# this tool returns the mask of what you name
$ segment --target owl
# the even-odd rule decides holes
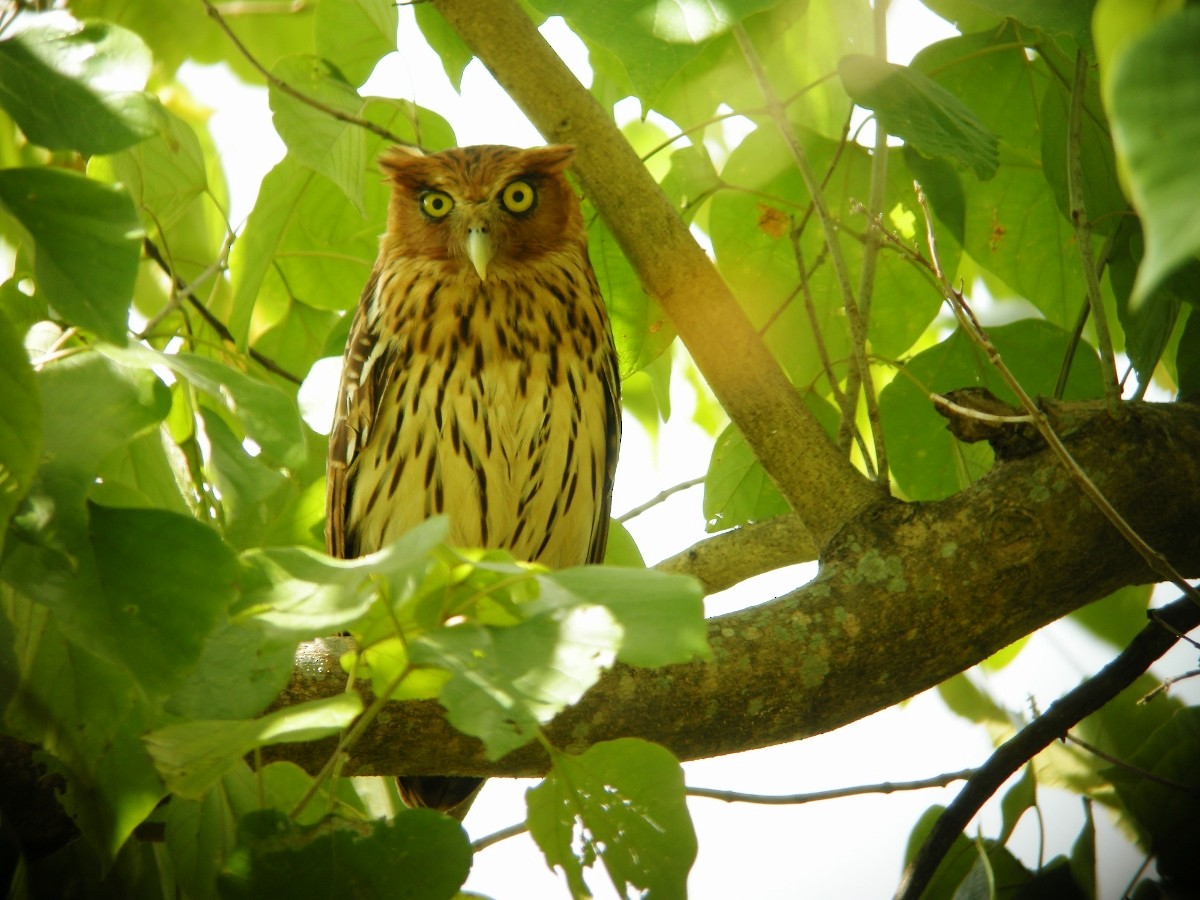
[[[556,569],[604,559],[612,488],[621,430],[618,364],[607,314],[589,258],[580,204],[563,173],[575,150],[567,145],[522,150],[503,146],[471,146],[429,155],[397,146],[380,161],[391,191],[386,231],[349,331],[329,447],[326,540],[329,554],[348,559],[380,549],[432,515],[448,515],[451,544],[467,547],[501,548]],[[481,780],[472,777],[410,776],[399,779],[402,798],[410,805],[449,810],[468,805]]]

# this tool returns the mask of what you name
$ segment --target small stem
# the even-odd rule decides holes
[[[209,0],[200,0],[209,14],[237,49],[258,72],[276,89],[313,108],[340,121],[363,128],[391,143],[410,146],[407,142],[385,128],[362,118],[331,107],[293,87],[275,76],[258,61],[229,26],[216,6]]]
[[[177,302],[188,302],[225,343],[236,347],[236,340],[225,324],[216,317],[194,294],[194,287],[209,276],[210,270],[220,271],[231,247],[234,235],[230,232],[218,258],[189,285],[179,278],[154,242],[148,237],[143,239],[143,248],[148,258],[157,264],[171,279]],[[294,384],[300,384],[304,381],[252,347],[246,351],[250,358],[269,371]],[[152,327],[148,324],[138,339],[144,338]],[[159,316],[152,321],[155,325],[161,320]]]
[[[349,750],[370,726],[394,693],[413,670],[412,665],[406,665],[398,675],[387,685],[385,689],[358,718],[347,732],[343,735],[334,751],[315,777],[308,789],[293,807],[289,815],[294,818],[299,815],[333,773],[344,765]]]
[[[967,780],[976,773],[976,769],[967,769],[956,772],[946,773],[928,778],[906,782],[890,782],[787,795],[766,795],[686,786],[685,792],[690,796],[721,800],[727,802],[742,802],[767,805],[794,805],[867,794],[883,794],[943,787],[957,781]]]
[[[530,829],[526,822],[519,822],[496,831],[472,842],[471,847],[472,853],[477,853],[481,850],[507,839],[526,832]]]
[[[840,289],[850,328],[854,361],[863,385],[876,453],[877,481],[886,487],[888,483],[886,457],[875,392],[866,354],[866,327],[850,284],[849,275],[838,234],[838,227],[825,204],[822,190],[802,143],[788,120],[785,107],[775,96],[761,61],[745,29],[740,24],[734,26],[733,33],[766,101],[768,112],[788,147],[798,170],[812,199],[813,207],[822,227],[836,281]]]
[[[1121,389],[1118,381],[1112,341],[1105,312],[1095,257],[1092,250],[1091,231],[1084,198],[1081,156],[1081,127],[1088,66],[1087,57],[1078,50],[1068,116],[1067,177],[1070,214],[1074,226],[1078,251],[1080,255],[1088,301],[1096,333],[1101,363],[1101,372],[1110,414],[1117,418],[1126,415],[1121,403]]]
[[[1194,798],[1200,798],[1200,788],[1160,776],[1153,772],[1136,766],[1106,751],[1069,733],[1065,737],[1066,742],[1077,746],[1094,756],[1114,766],[1136,775],[1140,779],[1160,785]]]
[[[675,494],[699,485],[703,484],[706,476],[700,476],[669,487],[665,489],[646,502],[628,511],[620,516],[616,517],[615,521],[622,524],[646,512]]]

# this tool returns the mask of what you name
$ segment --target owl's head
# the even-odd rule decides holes
[[[404,147],[393,148],[382,157],[380,164],[393,188],[388,217],[388,238],[407,256],[459,261],[473,267],[483,281],[490,270],[526,264],[567,247],[584,249],[585,239],[579,202],[563,173],[574,152],[574,147],[557,145],[528,149],[486,145],[463,147],[429,155]]]

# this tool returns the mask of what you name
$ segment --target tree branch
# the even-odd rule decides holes
[[[816,560],[818,549],[796,515],[786,515],[737,528],[700,541],[683,551],[658,563],[654,568],[663,571],[690,575],[701,582],[707,594],[716,593],[752,577],[781,567]]]
[[[549,141],[572,143],[579,149],[572,165],[591,200],[604,217],[650,294],[661,303],[712,389],[818,545],[823,545],[847,519],[879,497],[879,489],[869,483],[839,452],[807,409],[703,250],[612,120],[545,42],[516,0],[493,0],[484,16],[473,0],[434,0],[433,4]]]
[[[663,744],[682,759],[695,759],[788,742],[837,728],[927,689],[1030,632],[1124,585],[1156,580],[1153,572],[1048,452],[1003,463],[968,490],[937,503],[881,502],[852,519],[823,552],[820,576],[804,588],[766,604],[709,622],[714,661],[650,670],[617,666],[578,704],[551,722],[546,734],[556,745],[575,752],[602,740],[634,735]],[[1180,403],[1167,405],[1131,404],[1126,422],[1117,423],[1100,410],[1064,440],[1080,464],[1104,485],[1108,497],[1131,525],[1184,572],[1200,574],[1200,456],[1200,406]],[[545,754],[535,743],[492,762],[477,741],[451,728],[435,701],[395,705],[355,747],[345,773],[536,775],[547,770]],[[284,707],[341,690],[337,649],[307,644],[296,677],[277,703]],[[330,753],[326,743],[274,747],[271,752],[315,771]]]
[[[1010,776],[1052,742],[1066,736],[1068,730],[1088,715],[1098,710],[1139,677],[1177,641],[1176,636],[1156,621],[1147,625],[1122,653],[1097,674],[1053,703],[1044,713],[999,747],[945,810],[905,871],[896,893],[897,900],[917,900],[929,883],[950,846],[982,806]],[[1177,631],[1185,631],[1200,625],[1200,610],[1187,599],[1179,599],[1158,612],[1159,617]]]

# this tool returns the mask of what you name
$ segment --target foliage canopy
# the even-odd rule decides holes
[[[589,896],[587,868],[601,862],[619,893],[681,898],[697,849],[678,761],[666,748],[622,732],[618,682],[640,668],[705,698],[704,666],[730,663],[721,624],[705,625],[702,595],[718,581],[685,559],[647,570],[629,534],[617,528],[607,568],[547,573],[495,552],[445,546],[446,522],[434,519],[370,558],[340,562],[322,554],[325,440],[302,419],[297,391],[319,360],[340,355],[352,310],[374,259],[387,205],[374,162],[390,142],[438,150],[457,143],[445,118],[410,101],[361,93],[380,59],[394,51],[402,12],[389,0],[162,4],[69,0],[48,13],[20,1],[0,12],[0,232],[7,260],[0,297],[0,709],[6,761],[36,747],[79,840],[2,805],[11,896],[113,895],[455,897],[470,870],[472,847],[458,824],[348,780],[397,701],[435,701],[475,750],[446,764],[483,775],[517,757],[547,776],[528,796],[528,830],[573,897]],[[578,142],[593,261],[610,309],[630,413],[652,434],[671,411],[672,370],[684,370],[714,444],[703,505],[709,531],[750,536],[728,582],[825,551],[820,578],[789,621],[805,642],[777,691],[819,691],[866,620],[822,599],[843,590],[847,541],[834,535],[870,508],[934,510],[1020,464],[951,430],[930,395],[984,388],[1029,423],[1028,396],[1127,422],[1123,401],[1200,392],[1200,168],[1200,5],[1132,0],[925,0],[960,33],[922,49],[908,66],[887,62],[884,9],[862,0],[745,0],[735,3],[550,0],[495,4],[494,18],[561,16],[585,44],[607,130],[615,101],[638,97],[644,119],[620,125],[659,187],[621,178],[556,82],[533,98],[505,78],[506,57],[549,53],[532,37],[501,47],[452,0],[431,0],[410,13],[455,86],[478,54],[550,139]],[[1092,813],[1071,854],[1031,870],[1004,846],[1042,784],[1062,785],[1114,811],[1175,887],[1195,887],[1197,710],[1172,697],[1135,704],[1155,682],[1146,675],[1076,730],[1132,769],[1066,746],[1040,753],[1004,798],[1002,833],[973,841],[960,835],[924,896],[991,896],[1016,889],[1095,897]],[[225,170],[234,164],[178,76],[184,63],[224,63],[248,83],[267,84],[274,126],[287,147],[244,224],[229,223]],[[1060,607],[1005,638],[913,675],[906,697],[1071,609],[1078,624],[1117,649],[1143,628],[1152,575],[1140,563],[1110,572],[1097,563]],[[617,214],[622,190],[652,201],[661,188],[675,225],[704,235],[733,307],[703,288],[706,262],[685,262]],[[340,632],[356,639],[323,697],[271,707],[292,683],[296,645]],[[905,597],[927,571],[872,543],[854,544],[853,586]],[[961,674],[941,685],[948,706],[1004,739],[1021,723]],[[562,740],[551,724],[599,684],[616,740]],[[734,750],[788,738],[747,717],[727,725]],[[1181,458],[1179,498],[1163,521],[1200,514]],[[1038,488],[1050,503],[1075,477],[1051,461]],[[321,764],[301,767],[282,758],[322,737]],[[797,528],[782,550],[755,536],[787,520]],[[1116,496],[1126,460],[1092,478]],[[960,564],[1001,574],[1008,561],[977,556]],[[952,559],[960,544],[944,539],[924,554]],[[1199,553],[1172,560],[1185,575],[1200,573]],[[913,849],[933,825],[933,811],[914,826]],[[659,265],[686,273],[665,290]],[[1166,424],[1165,452],[1187,454]],[[1070,520],[1041,540],[1069,542]]]

